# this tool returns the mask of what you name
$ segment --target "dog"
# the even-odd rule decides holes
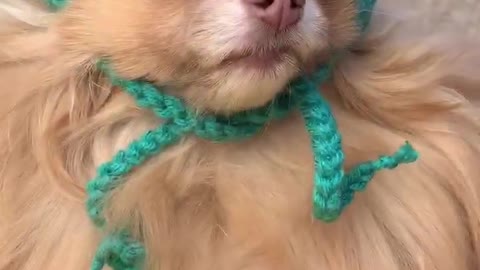
[[[170,92],[197,110],[219,114],[229,114],[267,104],[297,75],[329,60],[331,48],[345,48],[329,82],[319,87],[331,105],[342,135],[347,169],[358,163],[393,151],[407,139],[421,153],[418,162],[377,174],[365,192],[360,193],[337,221],[327,224],[314,219],[311,212],[313,162],[309,139],[300,116],[295,114],[283,120],[270,123],[259,135],[245,141],[217,144],[190,136],[137,168],[109,198],[106,213],[111,229],[128,225],[135,237],[142,240],[147,253],[144,269],[183,270],[221,269],[442,270],[474,270],[480,267],[480,94],[478,42],[447,35],[425,34],[415,36],[415,27],[405,30],[408,21],[398,21],[389,16],[375,16],[367,35],[361,38],[355,23],[355,5],[353,0],[197,0],[72,0],[64,10],[52,14],[39,0],[6,0],[0,7],[0,90],[1,98],[0,147],[0,270],[88,270],[103,233],[90,222],[85,210],[85,185],[95,174],[96,168],[145,132],[162,124],[162,120],[137,106],[131,97],[110,82],[95,66],[95,60],[107,56],[117,73],[127,79],[144,78],[157,84],[171,86]],[[396,7],[385,4],[383,8],[393,15]],[[282,5],[284,11],[269,11],[272,5]]]

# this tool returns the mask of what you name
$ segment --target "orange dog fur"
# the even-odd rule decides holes
[[[144,242],[148,253],[146,270],[295,269],[318,270],[475,270],[480,268],[480,99],[480,83],[474,69],[479,62],[478,44],[449,42],[445,37],[426,36],[421,40],[399,39],[399,26],[373,21],[372,30],[364,42],[345,54],[334,75],[333,82],[323,89],[331,104],[343,135],[348,166],[393,151],[407,138],[421,154],[417,163],[378,174],[365,192],[356,196],[354,202],[336,223],[326,224],[311,218],[312,158],[308,136],[298,115],[268,126],[262,134],[246,142],[219,144],[188,138],[137,169],[111,197],[108,209],[109,224],[132,224],[134,234]],[[128,78],[146,77],[159,83],[168,82],[183,89],[175,92],[197,108],[227,113],[264,104],[282,89],[286,82],[313,59],[326,59],[326,46],[343,47],[356,38],[353,16],[355,10],[350,0],[307,0],[306,21],[295,37],[294,57],[290,58],[272,75],[236,70],[228,72],[218,66],[240,35],[250,32],[249,23],[231,23],[244,17],[234,9],[236,0],[122,0],[75,0],[66,11],[55,15],[46,12],[38,3],[7,0],[7,6],[0,5],[0,169],[0,270],[83,270],[88,268],[101,235],[88,220],[84,207],[84,185],[95,174],[95,168],[145,131],[162,123],[152,115],[136,107],[132,99],[114,87],[94,69],[94,59],[107,55],[122,76]],[[25,14],[18,15],[13,7],[24,9]]]

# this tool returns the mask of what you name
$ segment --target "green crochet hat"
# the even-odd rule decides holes
[[[328,223],[336,220],[345,208],[352,202],[355,192],[364,190],[377,171],[384,169],[392,169],[403,163],[410,163],[418,158],[417,152],[407,143],[391,156],[383,156],[373,161],[369,161],[359,164],[346,174],[343,169],[344,157],[340,134],[334,117],[328,103],[321,95],[318,86],[329,79],[335,61],[331,61],[328,65],[322,66],[309,78],[302,76],[291,82],[287,87],[290,91],[285,91],[276,97],[268,106],[238,113],[229,117],[213,115],[198,115],[181,100],[176,97],[168,95],[161,88],[142,80],[134,81],[125,80],[117,76],[109,67],[106,61],[102,59],[98,66],[111,81],[113,85],[118,86],[134,98],[140,107],[151,110],[160,118],[164,120],[164,124],[153,130],[147,132],[123,150],[117,153],[112,160],[100,166],[97,171],[97,176],[88,183],[87,188],[88,199],[86,204],[89,217],[100,230],[106,227],[106,221],[103,212],[108,193],[123,183],[124,176],[153,156],[159,154],[168,147],[176,143],[184,136],[192,134],[204,139],[217,142],[241,140],[247,139],[259,133],[268,121],[285,117],[294,110],[300,111],[306,124],[306,129],[310,135],[315,169],[313,191],[313,216]],[[141,270],[145,254],[143,245],[131,237],[127,229],[108,234],[97,250],[91,270],[101,270],[106,264],[116,270]],[[361,31],[366,31],[376,0],[357,0],[358,12],[358,24]],[[54,11],[66,7],[67,0],[46,0],[48,4]]]

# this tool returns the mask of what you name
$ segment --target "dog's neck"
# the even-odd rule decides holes
[[[306,125],[306,129],[310,135],[314,160],[323,162],[315,162],[315,171],[313,197],[313,213],[315,217],[327,222],[334,221],[351,202],[355,192],[363,190],[377,171],[387,168],[391,169],[402,163],[413,162],[418,156],[408,143],[392,156],[385,156],[377,160],[360,164],[348,173],[344,173],[343,168],[344,155],[341,145],[341,137],[328,103],[320,94],[318,87],[329,79],[335,60],[328,64],[322,66],[309,78],[302,76],[291,83],[285,91],[278,96],[267,106],[226,116],[210,115],[198,115],[181,100],[164,92],[150,83],[141,80],[133,81],[125,80],[117,76],[105,62],[100,62],[99,67],[111,81],[113,85],[118,86],[133,97],[139,106],[151,110],[166,122],[159,127],[146,133],[136,141],[132,142],[126,149],[117,153],[111,161],[104,164],[98,168],[97,176],[88,183],[87,190],[88,195],[87,204],[88,214],[97,227],[104,229],[106,221],[103,212],[108,193],[122,183],[122,177],[151,157],[161,152],[167,147],[176,143],[185,135],[190,134],[212,141],[228,141],[246,139],[257,134],[271,119],[284,117],[296,108],[300,111]],[[103,241],[95,257],[92,269],[101,270],[106,263],[116,270],[135,269],[140,267],[144,254],[142,245],[131,238],[127,230],[109,236]],[[358,21],[360,30],[365,31],[369,23],[375,0],[358,0]],[[53,9],[61,9],[67,4],[67,0],[46,0]]]

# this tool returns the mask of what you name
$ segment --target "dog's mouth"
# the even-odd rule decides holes
[[[229,67],[250,69],[254,70],[267,71],[271,69],[275,69],[278,65],[286,61],[291,60],[295,58],[294,54],[291,48],[287,47],[280,47],[276,48],[264,48],[250,49],[238,51],[234,51],[226,56],[221,62],[220,66],[225,67]]]

